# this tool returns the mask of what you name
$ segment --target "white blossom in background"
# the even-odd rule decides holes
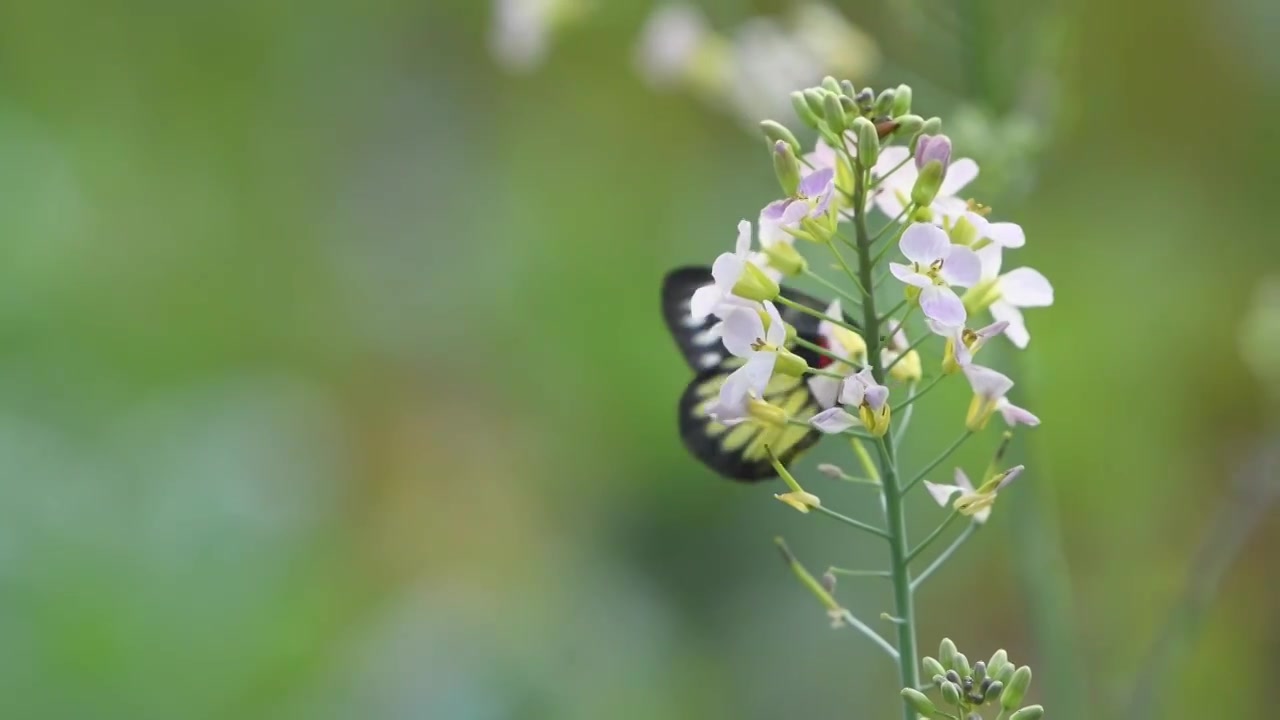
[[[713,314],[724,319],[727,313],[735,308],[755,308],[754,302],[733,295],[733,290],[746,271],[746,266],[750,263],[751,225],[747,220],[742,220],[738,225],[738,233],[734,252],[720,254],[713,263],[712,273],[715,284],[700,288],[694,292],[690,302],[691,316],[696,320],[701,320]]]
[[[645,21],[636,50],[635,63],[637,70],[645,80],[655,87],[667,87],[677,84],[691,71],[702,49],[715,42],[704,16],[699,9],[691,5],[679,3],[661,5]]]
[[[1240,347],[1243,358],[1257,376],[1276,396],[1280,398],[1280,275],[1266,277],[1260,282],[1255,292],[1252,306],[1245,316],[1240,337]]]
[[[490,49],[495,58],[507,69],[516,72],[528,72],[541,65],[547,55],[551,38],[555,30],[581,16],[586,8],[582,0],[493,0],[493,16],[489,36]]]

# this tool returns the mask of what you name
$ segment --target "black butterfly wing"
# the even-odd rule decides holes
[[[685,360],[697,374],[684,391],[679,404],[679,428],[684,443],[693,455],[709,468],[730,479],[752,482],[776,477],[776,473],[764,450],[769,446],[785,466],[820,439],[820,432],[800,426],[770,428],[750,421],[729,428],[710,419],[706,411],[716,399],[725,378],[742,364],[742,360],[727,353],[714,327],[719,320],[713,316],[697,322],[691,316],[689,303],[695,290],[713,283],[709,267],[683,267],[670,272],[663,282],[662,303],[664,319]],[[821,410],[804,378],[776,375],[766,389],[765,399],[796,417],[808,417]],[[817,318],[783,305],[779,310],[785,322],[796,328],[797,336],[813,343],[820,343]],[[819,311],[826,311],[826,302],[785,287],[784,297]],[[818,355],[803,347],[790,348],[813,366],[819,366]]]

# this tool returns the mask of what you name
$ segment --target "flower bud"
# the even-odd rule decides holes
[[[963,678],[967,677],[971,675],[971,669],[966,656],[962,653],[956,653],[952,668]]]
[[[816,470],[821,474],[831,479],[839,480],[847,476],[845,472],[838,466],[828,463],[822,463],[817,466]]]
[[[961,701],[961,691],[959,685],[953,682],[948,681],[941,686],[941,693],[945,702],[951,705],[959,705]]]
[[[910,112],[912,99],[912,89],[909,85],[902,84],[896,89],[892,106],[891,116],[895,118],[900,118],[907,115]]]
[[[906,688],[901,691],[902,697],[911,708],[918,713],[927,717],[932,717],[937,709],[931,700],[924,694],[913,688]]]
[[[794,197],[797,193],[800,181],[800,173],[799,162],[792,147],[787,141],[779,139],[774,143],[773,152],[773,163],[776,175],[784,195],[788,197]]]
[[[870,88],[863,88],[854,98],[861,110],[865,112],[872,109],[874,102],[874,91]]]
[[[794,91],[790,96],[793,108],[798,118],[805,124],[814,129],[818,129],[820,122],[820,118],[809,106],[805,94],[801,91]]]
[[[972,671],[972,676],[976,682],[981,683],[987,676],[987,667],[985,662],[981,661],[978,661],[973,664]]]
[[[820,84],[822,88],[838,96],[842,94],[843,89],[838,81],[832,76],[828,75],[823,78]]]
[[[788,128],[780,123],[770,120],[765,120],[758,124],[766,138],[773,143],[780,141],[786,142],[791,148],[794,154],[800,154],[802,151],[802,147],[799,141]]]
[[[858,116],[860,114],[855,101],[851,98],[841,94],[838,98],[842,109],[847,116]]]
[[[1006,650],[1002,649],[998,649],[987,662],[988,674],[992,677],[998,677],[1004,665],[1008,663],[1008,655]]]
[[[984,702],[996,702],[1000,697],[1004,688],[1004,684],[998,680],[995,680],[988,685],[984,692]]]
[[[852,127],[856,132],[858,142],[857,159],[864,168],[871,168],[876,162],[880,151],[878,132],[874,123],[864,117],[859,116],[853,119]]]
[[[941,132],[942,124],[941,118],[935,116],[925,120],[924,124],[922,128],[922,133],[932,135],[936,135]]]
[[[839,100],[839,96],[833,93],[828,92],[823,95],[823,104],[824,118],[829,129],[838,136],[848,127],[847,120],[844,110]]]
[[[837,576],[830,570],[825,571],[820,580],[822,588],[830,595],[835,595],[837,584]]]
[[[820,119],[825,117],[824,93],[819,89],[812,88],[802,91],[806,104],[813,113]]]
[[[932,160],[921,168],[911,192],[911,200],[915,205],[923,207],[931,204],[939,191],[944,177],[945,169],[940,161]]]
[[[1044,710],[1042,706],[1038,705],[1031,705],[1023,708],[1014,713],[1009,720],[1040,720],[1044,714]]]
[[[885,89],[877,96],[874,106],[874,115],[877,117],[890,117],[895,102],[896,90],[892,89]]]
[[[923,128],[924,124],[924,119],[917,115],[906,114],[895,118],[897,125],[895,132],[895,137],[900,138],[913,138],[919,134]]]
[[[932,678],[933,686],[940,688],[943,683],[947,682],[944,676],[940,674],[935,674]]]
[[[766,274],[752,262],[747,262],[742,275],[733,288],[733,294],[746,299],[759,301],[772,300],[776,299],[780,291],[778,283]]]
[[[1010,680],[1006,683],[1001,699],[1002,708],[1007,711],[1011,711],[1019,706],[1029,687],[1032,677],[1031,669],[1027,666],[1020,666],[1013,674]]]
[[[857,94],[855,87],[850,80],[845,79],[845,80],[840,81],[841,94],[850,98],[853,99]]]
[[[788,505],[802,513],[808,513],[811,508],[821,506],[820,499],[813,494],[802,491],[791,491],[786,493],[774,494],[775,499]]]
[[[779,242],[765,248],[763,252],[768,261],[768,265],[788,276],[795,276],[803,273],[807,266],[807,262],[802,254],[791,243]]]
[[[937,161],[941,163],[944,177],[949,165],[952,152],[952,145],[948,136],[942,135],[921,134],[917,141],[914,157],[915,163],[918,169],[923,169],[926,164],[933,161]]]
[[[953,243],[973,247],[979,239],[979,231],[969,220],[965,215],[961,215],[950,230],[949,235]]]
[[[1006,687],[1011,681],[1017,668],[1013,663],[1006,662],[996,676],[997,680],[1004,684]]]
[[[795,377],[800,377],[804,375],[809,368],[806,362],[803,358],[784,348],[780,348],[777,353],[774,371],[780,374]]]
[[[958,685],[961,681],[959,674],[954,670],[948,670],[945,675],[946,681],[954,683]]]
[[[859,416],[864,426],[873,437],[883,437],[889,429],[891,422],[891,406],[886,403],[877,411],[865,404],[859,407]]]
[[[957,650],[956,646],[953,641],[948,638],[944,638],[941,642],[939,651],[938,660],[946,669],[954,669],[954,661]]]
[[[939,661],[926,655],[922,660],[922,666],[928,676],[941,675],[945,676],[946,670]]]

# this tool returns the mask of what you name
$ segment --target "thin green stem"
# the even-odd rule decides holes
[[[931,334],[927,333],[916,340],[910,343],[907,348],[896,357],[893,362],[888,365],[886,372],[892,369],[908,355],[919,347],[924,342],[935,336]]]
[[[864,307],[870,295],[867,289],[870,286],[859,277],[846,262],[839,250],[833,243],[827,243],[843,270],[859,289],[863,296]],[[865,226],[865,220],[863,220],[861,225]]]
[[[903,402],[892,409],[892,413],[897,413],[910,406],[916,401],[940,383],[947,375],[944,374],[937,377],[922,388],[910,396]]]
[[[855,454],[867,475],[874,481],[881,483],[881,476],[879,471],[866,449],[859,438],[855,437],[851,439],[851,446]]]
[[[960,515],[958,510],[953,509],[947,517],[935,530],[908,553],[907,560],[909,563],[916,558],[954,522]]]
[[[909,387],[907,400],[898,407],[905,408],[905,413],[899,415],[895,421],[891,433],[891,437],[896,450],[907,430],[914,414],[914,400],[917,393],[918,385],[914,383]]]
[[[861,298],[857,297],[841,288],[837,285],[811,270],[805,267],[803,274],[818,283],[835,293],[844,299],[854,303],[860,306],[862,301]]]
[[[956,441],[932,461],[911,480],[904,487],[903,492],[908,491],[927,476],[928,474],[949,457],[970,437],[975,433],[967,429]]]
[[[810,342],[800,337],[796,337],[794,341],[797,346],[805,348],[817,354],[828,358],[836,362],[849,364],[850,360],[834,352],[815,343]]]
[[[831,317],[822,312],[809,307],[801,303],[789,299],[779,295],[775,300],[780,304],[816,318],[828,321],[838,326],[861,334],[861,330],[857,327],[842,320]]]
[[[898,242],[910,223],[902,223],[898,225],[898,229],[891,240],[884,245],[878,252],[873,260],[873,264],[878,264],[891,249],[897,246]],[[905,213],[913,209],[914,205],[908,205],[904,212]]]
[[[893,445],[881,438],[875,443],[879,461],[890,552],[890,569],[894,600],[894,615],[903,621],[896,625],[900,687],[916,687],[919,683],[916,632],[910,572],[907,560],[907,533],[902,491],[899,487],[898,474]],[[855,159],[854,166],[855,191],[853,204],[859,211],[854,218],[858,252],[860,284],[864,289],[872,287],[873,262],[871,256],[871,239],[867,228],[865,215],[868,169]],[[867,294],[863,303],[864,333],[873,376],[878,383],[884,383],[885,373],[881,358],[880,325],[873,295]],[[902,705],[904,720],[915,720],[916,712],[904,701]]]
[[[813,510],[863,531],[876,535],[882,538],[889,539],[889,535],[886,531],[869,524],[846,516],[820,505],[810,508]]]
[[[847,376],[840,373],[811,367],[807,367],[804,373],[844,380]]]
[[[970,523],[962,533],[928,566],[911,583],[910,589],[913,593],[954,554],[956,550],[976,532],[980,526],[976,521]]]
[[[900,311],[903,307],[907,305],[909,301],[905,297],[904,299],[878,319],[878,322],[882,324],[891,319],[894,314]]]
[[[834,575],[840,576],[863,577],[875,577],[887,578],[891,577],[890,571],[878,570],[862,570],[833,567],[828,568],[828,572]]]
[[[899,224],[903,218],[908,212],[910,208],[909,204],[894,218],[888,222],[885,226],[881,228],[871,240],[871,244],[873,245],[879,241],[889,229]]]
[[[877,178],[875,182],[869,183],[867,190],[873,190],[882,182],[904,166],[909,162],[913,161],[913,156],[909,154],[907,158],[893,167],[883,176]]]

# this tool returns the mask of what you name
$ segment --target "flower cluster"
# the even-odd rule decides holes
[[[912,90],[906,85],[878,92],[828,77],[820,85],[792,93],[792,108],[817,137],[811,146],[802,145],[790,128],[769,120],[761,124],[781,195],[760,209],[755,223],[740,221],[735,246],[714,259],[710,283],[694,291],[689,303],[690,327],[709,327],[733,359],[713,400],[699,407],[725,432],[725,453],[752,448],[742,424],[757,426],[773,467],[789,488],[775,497],[804,514],[829,516],[889,542],[891,567],[882,573],[894,580],[894,608],[882,614],[898,625],[915,627],[910,594],[992,515],[997,499],[1026,468],[1001,465],[1015,428],[1039,426],[1039,417],[1009,399],[1015,381],[976,358],[999,340],[1005,355],[1027,347],[1031,336],[1021,310],[1053,304],[1053,287],[1040,272],[1024,266],[1005,271],[1005,255],[1027,245],[1020,225],[994,219],[990,208],[968,194],[980,172],[975,160],[956,156],[940,119],[911,114]],[[877,489],[885,523],[882,527],[834,512],[803,487],[768,444],[805,435],[843,435],[852,445],[862,472],[854,475],[830,463],[820,467],[822,475]],[[1020,720],[1037,717],[1038,707],[1015,709],[1025,688],[1020,669],[1006,668],[1002,654],[971,669],[962,656],[944,652],[938,682],[946,700],[966,718],[995,701]],[[966,411],[945,410],[961,435],[940,456],[908,473],[899,448],[925,393],[955,375],[964,377],[972,394]],[[819,584],[789,552],[787,561],[842,627],[854,627],[891,653],[900,664],[907,716],[952,717],[920,694],[913,632],[902,636],[896,648],[835,601],[835,575],[877,572],[830,570]],[[976,486],[964,468],[944,464],[961,443],[983,432],[997,414],[1007,428]],[[949,515],[915,547],[908,543],[903,498],[920,482]],[[909,566],[959,518],[969,525],[923,570],[915,574]],[[796,386],[802,377],[809,402],[780,401],[774,388]],[[948,485],[927,479],[937,468],[950,468],[955,481]],[[791,287],[804,282],[829,292],[825,300]]]
[[[902,689],[902,696],[910,707],[927,718],[981,718],[984,706],[999,706],[1000,716],[1016,720],[1039,720],[1045,713],[1040,705],[1020,706],[1030,686],[1033,673],[1028,666],[1018,666],[1009,661],[1007,652],[1002,649],[995,652],[987,662],[977,661],[972,664],[949,638],[941,641],[938,659],[927,656],[922,659],[924,671],[931,675],[932,684],[939,690],[943,702],[941,709],[924,693],[913,687]],[[958,714],[947,712],[954,707]]]

